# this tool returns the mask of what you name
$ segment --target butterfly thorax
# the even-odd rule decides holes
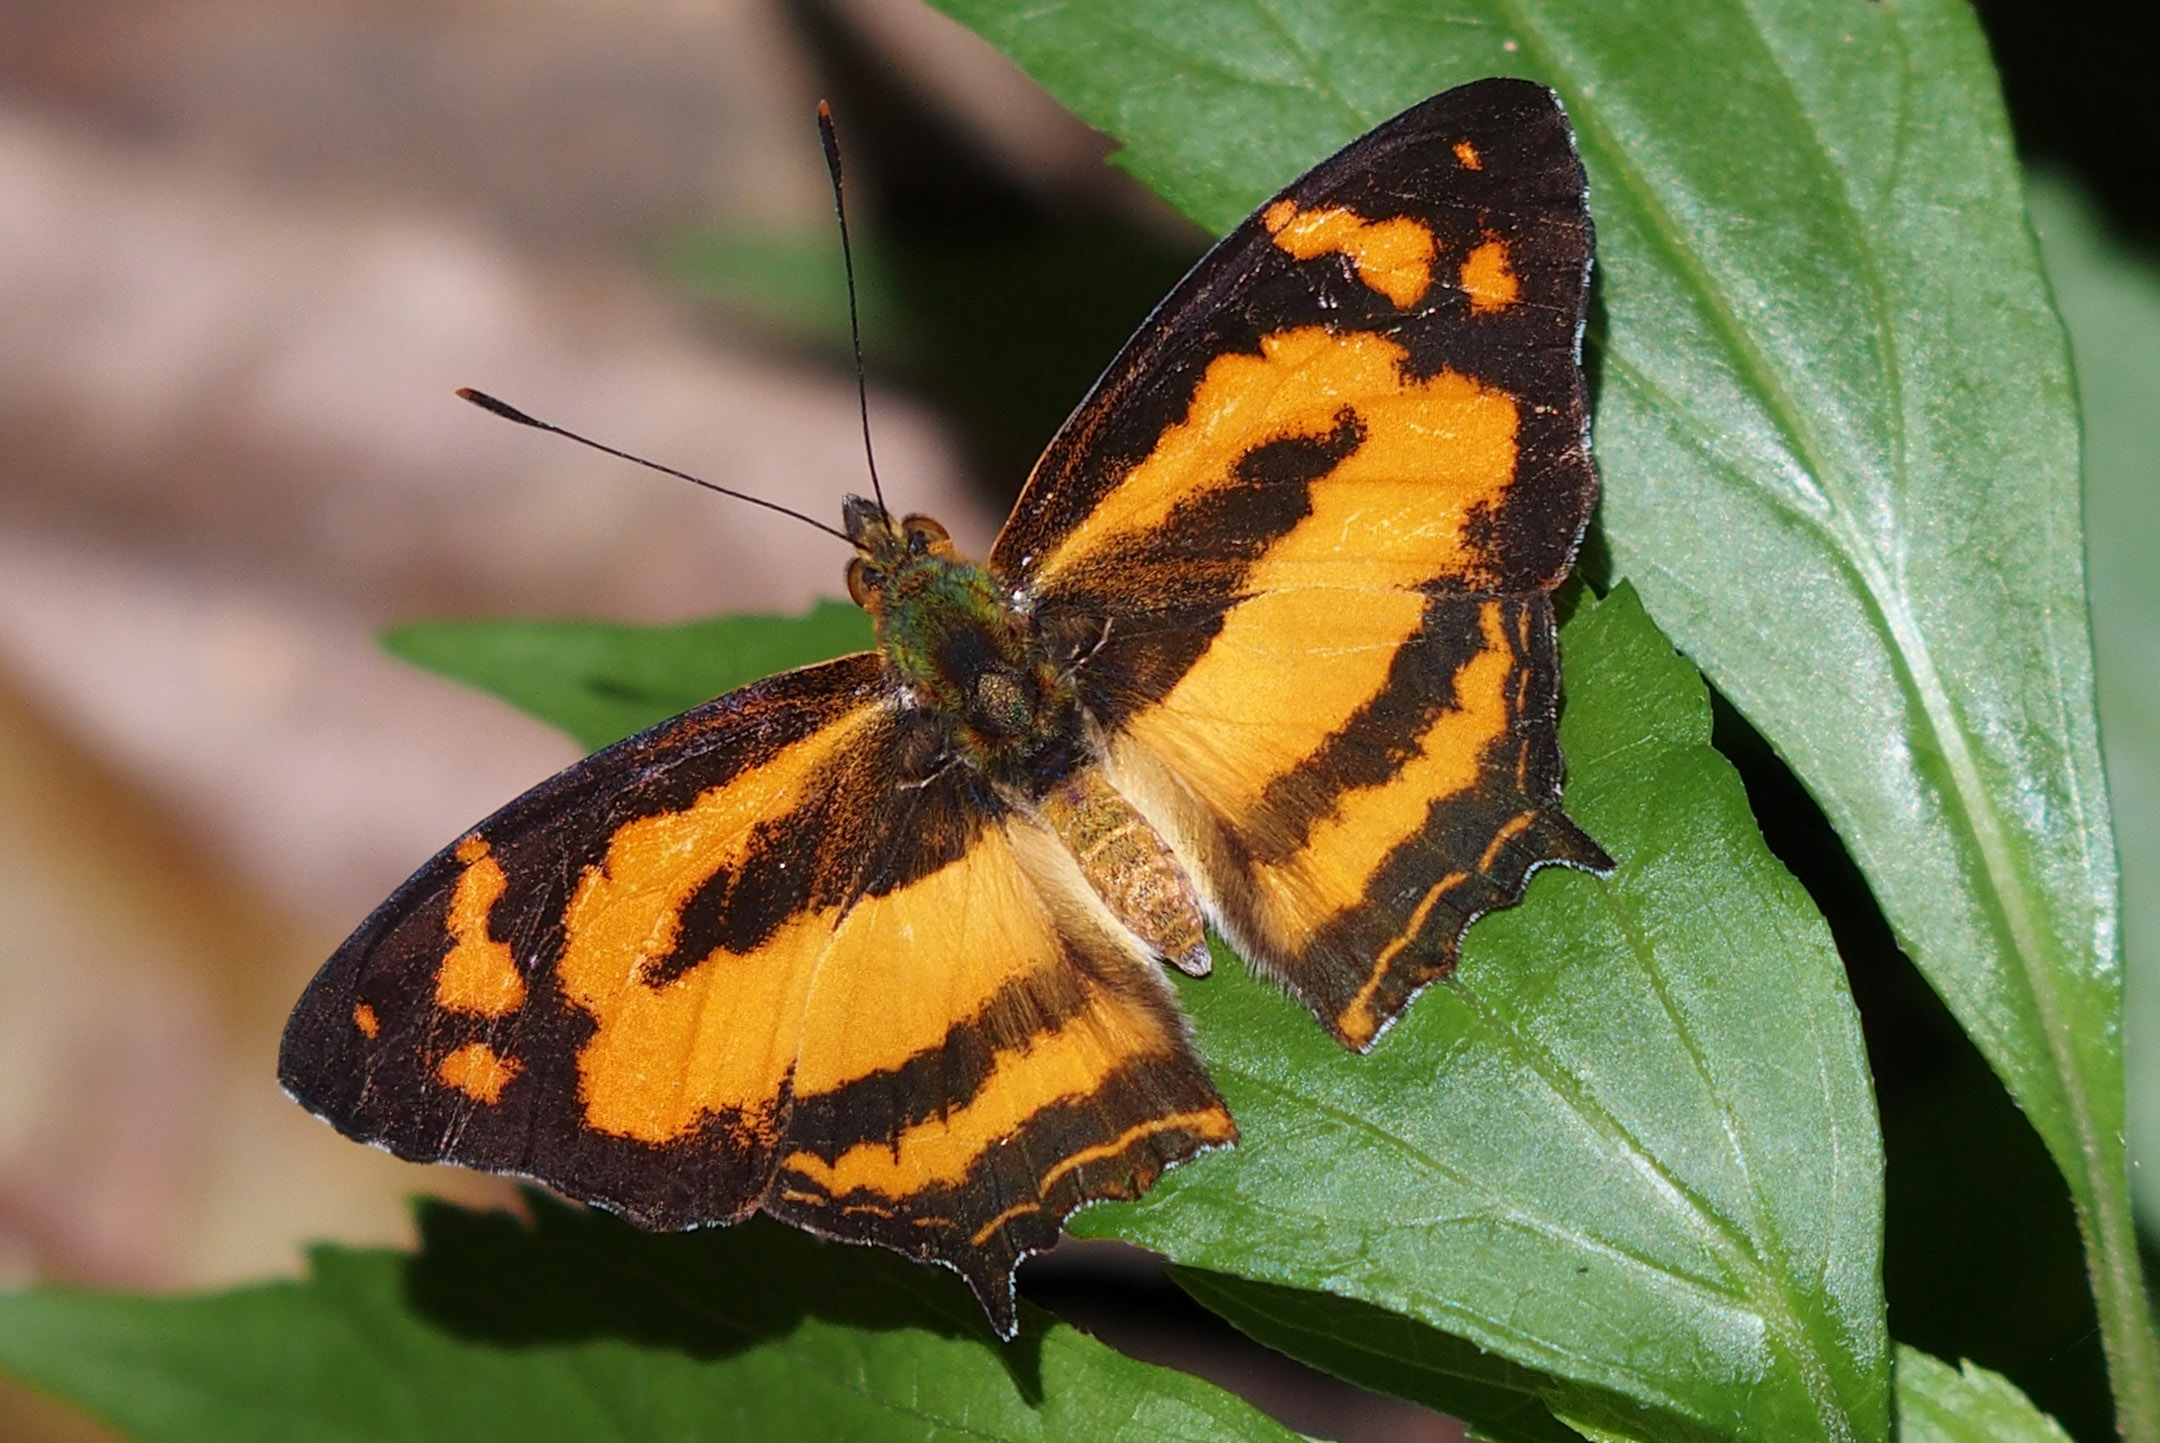
[[[1090,887],[1116,918],[1158,956],[1198,975],[1209,965],[1196,891],[1159,833],[1109,782],[1091,757],[1071,665],[1045,646],[1012,592],[985,568],[959,557],[940,524],[914,515],[896,524],[876,505],[851,498],[844,514],[859,553],[848,569],[849,592],[873,617],[885,663],[912,703],[927,716],[944,744],[930,768],[957,763],[978,773],[1005,802],[1035,816],[1065,844]]]
[[[980,773],[1001,791],[1033,794],[1068,770],[1081,749],[1082,725],[1076,689],[1040,645],[1012,593],[984,567],[959,557],[940,525],[929,518],[914,515],[896,523],[873,504],[852,498],[844,516],[859,553],[848,568],[849,593],[871,614],[891,677],[938,733],[945,756]]]

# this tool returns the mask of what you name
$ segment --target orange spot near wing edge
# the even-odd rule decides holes
[[[457,1089],[481,1104],[493,1105],[499,1101],[503,1091],[522,1069],[517,1060],[501,1056],[485,1042],[472,1042],[446,1055],[437,1066],[436,1077],[443,1085]]]
[[[1489,237],[1471,251],[1460,266],[1459,283],[1469,299],[1472,313],[1487,314],[1505,309],[1515,304],[1520,296],[1520,282],[1512,267],[1507,243],[1496,237]]]
[[[460,843],[453,855],[465,866],[456,883],[444,924],[453,942],[436,973],[436,1003],[444,1009],[490,1017],[502,1017],[524,1004],[525,984],[508,945],[492,938],[489,922],[492,909],[508,889],[508,878],[483,838],[470,836]]]

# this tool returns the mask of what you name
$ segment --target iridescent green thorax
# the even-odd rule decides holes
[[[1151,953],[1196,976],[1209,970],[1204,925],[1197,894],[1166,842],[1088,757],[1071,648],[1059,659],[1022,605],[986,568],[958,557],[941,525],[920,515],[894,522],[881,505],[850,497],[842,515],[858,554],[848,569],[849,594],[872,615],[891,676],[933,724],[939,755],[923,758],[924,776],[958,762],[985,778],[1006,802],[1031,815],[1064,843],[1087,883],[1114,919]]]
[[[894,676],[914,703],[936,720],[954,754],[1002,787],[1031,794],[1063,773],[1063,758],[1079,743],[1080,717],[1075,689],[1040,645],[1016,599],[984,566],[959,558],[941,526],[925,517],[907,517],[897,523],[873,504],[851,498],[843,516],[859,554],[848,570],[850,592],[876,622],[879,645]]]
[[[984,568],[970,561],[929,556],[904,561],[891,573],[873,612],[880,644],[897,677],[928,705],[964,673],[997,664],[1018,667],[1024,659],[1024,630],[1011,605]]]

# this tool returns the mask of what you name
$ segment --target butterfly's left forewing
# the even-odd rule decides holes
[[[445,1161],[531,1177],[655,1228],[729,1222],[760,1208],[828,1236],[878,1243],[961,1270],[1004,1333],[1015,1323],[1011,1270],[1085,1200],[1137,1196],[1163,1167],[1235,1135],[1155,968],[1089,904],[1070,860],[956,769],[938,769],[874,653],[761,681],[602,752],[521,797],[422,868],[324,966],[288,1022],[279,1070],[289,1092],[350,1135],[416,1160]]]

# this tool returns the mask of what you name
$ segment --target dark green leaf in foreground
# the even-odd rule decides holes
[[[1900,1443],[2071,1443],[2067,1434],[2005,1378],[1968,1362],[1960,1370],[1915,1349],[1900,1346],[1895,1353],[1895,1383]]]
[[[1031,1311],[1015,1345],[995,1344],[973,1299],[954,1277],[883,1254],[823,1243],[765,1221],[694,1235],[652,1235],[535,1196],[536,1231],[509,1217],[423,1203],[420,1255],[318,1249],[308,1279],[186,1299],[43,1292],[0,1296],[0,1367],[152,1443],[436,1443],[566,1443],[837,1439],[894,1440],[1288,1440],[1291,1435],[1238,1400],[1186,1376],[1133,1361]]]
[[[1373,1388],[1442,1407],[1469,1425],[1475,1437],[1497,1443],[1574,1443],[1584,1436],[1558,1423],[1544,1401],[1557,1393],[1552,1380],[1494,1357],[1454,1337],[1350,1300],[1218,1276],[1191,1269],[1175,1269],[1172,1274],[1187,1291],[1261,1341]],[[1894,1347],[1893,1399],[1900,1443],[2069,1443],[2068,1435],[2008,1380],[1967,1360],[1962,1372],[1912,1347]],[[1661,1432],[1660,1443],[1673,1443],[1679,1432]]]
[[[1577,126],[1599,235],[1596,435],[1607,486],[1601,519],[1614,574],[1632,578],[1659,621],[1805,782],[1864,871],[1899,938],[2043,1136],[2077,1203],[2123,1427],[2160,1437],[2160,1364],[2145,1303],[2125,1181],[2114,852],[2096,733],[2079,521],[2077,413],[2061,329],[2041,278],[1995,79],[1977,26],[1962,0],[1832,0],[1796,6],[1689,0],[1650,6],[1595,0],[1312,0],[938,0],[1018,60],[1084,119],[1127,145],[1119,161],[1193,218],[1221,230],[1306,166],[1413,101],[1483,74],[1523,74],[1555,85]]]
[[[1538,875],[1524,903],[1473,927],[1455,981],[1430,988],[1368,1057],[1346,1053],[1280,994],[1225,958],[1211,979],[1180,986],[1208,1062],[1242,1128],[1240,1147],[1175,1170],[1139,1205],[1107,1204],[1076,1217],[1075,1231],[1127,1238],[1210,1275],[1199,1295],[1249,1327],[1260,1310],[1279,1315],[1262,1339],[1366,1384],[1472,1412],[1451,1386],[1406,1386],[1433,1348],[1425,1324],[1555,1381],[1541,1399],[1570,1424],[1618,1437],[1881,1440],[1887,1432],[1889,1367],[1880,1285],[1881,1157],[1858,1022],[1828,932],[1803,891],[1763,847],[1736,774],[1711,747],[1705,689],[1625,591],[1579,610],[1562,632],[1569,810],[1621,864],[1610,881],[1555,869]],[[1327,1324],[1282,1317],[1281,1288],[1334,1292],[1402,1316],[1390,1340],[1384,1313],[1365,1318],[1368,1364],[1297,1341]],[[1242,1278],[1278,1286],[1273,1297],[1237,1303]]]
[[[869,647],[874,642],[868,616],[853,605],[822,601],[803,617],[733,616],[665,628],[568,621],[448,621],[411,624],[386,635],[386,647],[408,661],[494,693],[570,733],[586,748],[598,748],[762,676]]]

